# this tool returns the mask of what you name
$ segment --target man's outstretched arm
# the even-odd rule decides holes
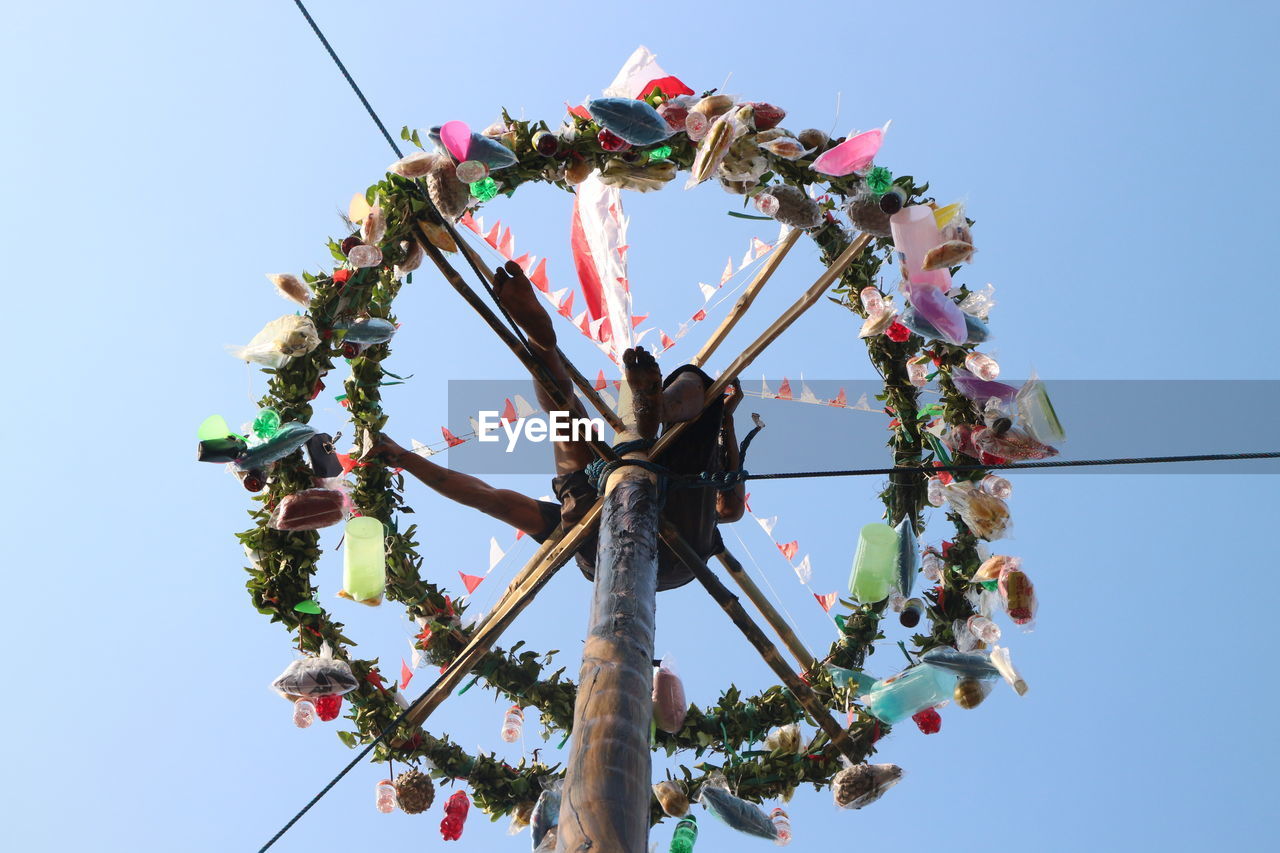
[[[531,535],[543,534],[546,523],[538,501],[515,491],[496,488],[473,476],[446,468],[404,448],[382,434],[366,458],[375,457],[384,461],[388,466],[402,468],[431,489],[454,502],[480,511]]]

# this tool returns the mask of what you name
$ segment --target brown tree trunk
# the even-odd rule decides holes
[[[646,853],[648,838],[651,764],[650,741],[652,666],[656,593],[659,504],[655,479],[643,469],[632,466],[615,471],[604,499],[592,606],[574,714],[573,738],[566,770],[557,841],[557,853]]]

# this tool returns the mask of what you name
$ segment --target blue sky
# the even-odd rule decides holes
[[[27,4],[7,10],[2,63],[8,128],[0,142],[11,301],[7,490],[9,699],[3,710],[7,848],[18,850],[254,850],[351,756],[323,723],[299,732],[267,685],[291,658],[288,636],[249,606],[235,530],[245,526],[246,492],[216,467],[193,464],[195,428],[208,413],[246,422],[265,383],[223,352],[287,310],[262,274],[321,268],[347,198],[376,179],[393,158],[290,2]],[[894,119],[880,162],[968,205],[980,250],[965,280],[997,284],[993,349],[1009,374],[1059,379],[1276,379],[1267,315],[1276,301],[1265,258],[1275,224],[1277,12],[1265,3],[739,4],[689,13],[669,5],[313,3],[311,9],[389,125],[424,127],[457,117],[483,127],[500,109],[555,121],[567,102],[599,92],[638,43],[686,82],[784,106],[791,127],[866,128]],[[790,805],[798,852],[875,838],[897,850],[1255,849],[1269,833],[1277,749],[1269,662],[1276,465],[1268,475],[1024,475],[1014,480],[1016,538],[1002,548],[1022,557],[1042,600],[1036,632],[1007,638],[1032,691],[1021,700],[1002,687],[978,710],[943,709],[943,732],[927,738],[902,725],[878,755],[907,769],[903,783],[866,811],[838,814],[826,792],[800,791]],[[393,436],[431,440],[444,420],[448,379],[518,380],[518,366],[440,280],[421,274],[398,303],[403,327],[388,368],[417,378],[387,392]],[[724,216],[732,199],[710,186],[628,199],[636,307],[676,324],[700,303],[697,288],[766,228]],[[791,482],[753,488],[753,507],[813,556],[816,588],[838,589],[846,578],[857,526],[878,518],[877,482]],[[688,586],[660,598],[658,651],[677,657],[692,702],[709,703],[731,679],[752,693],[774,680],[699,590]],[[437,849],[439,816],[377,815],[371,797],[378,767],[356,769],[278,846],[281,851],[407,843]],[[847,311],[820,305],[761,359],[756,374],[866,380],[873,375]],[[445,583],[485,565],[489,537],[508,543],[510,531],[411,487],[430,576]],[[536,187],[487,211],[514,226],[522,249],[549,256],[552,280],[569,283],[567,194]],[[514,629],[533,649],[559,648],[573,671],[590,586],[566,570]],[[373,612],[332,602],[340,571],[336,555],[322,572],[321,590],[369,655],[398,670],[409,626],[391,605]],[[826,645],[835,633],[756,526],[735,527],[812,646]],[[496,749],[504,704],[476,689],[450,702],[430,724],[470,748]],[[816,251],[802,243],[722,353],[726,360],[818,274]],[[844,412],[830,412],[805,433],[767,430],[759,442],[840,441]],[[525,849],[475,813],[461,842],[472,849]],[[1222,410],[1220,432],[1274,443],[1275,424]],[[1180,416],[1173,406],[1124,420],[1125,448]],[[705,820],[699,851],[762,844]],[[531,551],[523,541],[476,595],[484,605]],[[592,375],[603,363],[567,331],[566,350]],[[1084,404],[1063,413],[1068,425],[1116,416]],[[902,658],[890,647],[872,657],[872,672],[891,675]],[[540,496],[543,478],[510,476],[501,483]],[[336,429],[342,411],[332,404],[316,417]],[[1188,452],[1219,448],[1211,429]],[[939,516],[925,540],[946,535]]]

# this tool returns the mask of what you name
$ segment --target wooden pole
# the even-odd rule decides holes
[[[777,611],[750,577],[741,563],[726,549],[719,552],[716,557],[767,622],[775,631],[796,660],[802,671],[809,670],[817,659],[807,649],[782,616]]]
[[[780,316],[722,372],[719,378],[710,386],[704,398],[705,404],[709,404],[722,395],[731,381],[738,376],[778,337],[818,301],[830,286],[865,248],[871,240],[870,235],[864,233],[859,235],[804,293],[801,297]],[[680,435],[690,422],[677,423],[663,434],[650,454],[655,458]]]
[[[420,726],[461,682],[550,579],[573,555],[593,528],[600,515],[598,503],[576,526],[566,533],[558,530],[543,543],[523,569],[512,581],[495,606],[477,628],[471,639],[448,665],[443,673],[412,705],[405,722]]]
[[[661,538],[711,595],[789,690],[812,719],[829,737],[833,745],[854,763],[859,763],[863,760],[854,749],[846,731],[837,723],[810,688],[783,659],[778,650],[745,611],[739,601],[705,564],[670,523],[664,521],[661,527]]]
[[[661,510],[656,476],[640,467],[627,466],[616,469],[607,481],[600,530],[593,599],[574,712],[573,736],[563,788],[556,853],[646,853],[648,840],[651,771],[650,728],[652,713],[652,666],[657,583],[658,524]],[[646,459],[642,452],[627,457]],[[633,413],[627,413],[628,423],[634,423]]]
[[[690,363],[700,367],[704,365],[744,315],[764,286],[804,231],[794,227],[775,247],[770,256],[732,308],[720,325],[692,359]]]

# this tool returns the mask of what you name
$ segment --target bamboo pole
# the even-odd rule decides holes
[[[807,649],[785,620],[767,599],[760,589],[748,575],[742,564],[726,549],[716,554],[717,558],[760,613],[777,634],[796,660],[802,672],[808,670],[817,659]]]
[[[731,593],[684,540],[670,523],[664,521],[660,530],[661,538],[711,595],[789,690],[812,719],[829,737],[833,745],[854,763],[863,761],[854,749],[846,731],[835,721],[810,688],[787,664],[773,644],[745,611],[736,596]]]
[[[775,247],[770,256],[716,330],[691,360],[691,364],[701,367],[707,362],[750,307],[759,293],[803,233],[803,229],[793,228],[787,234]]]
[[[870,235],[863,233],[854,240],[801,296],[796,302],[785,311],[722,372],[720,376],[709,388],[704,398],[704,405],[708,405],[720,396],[733,379],[739,375],[778,337],[815,304],[850,263],[858,256],[871,240]],[[655,458],[680,435],[690,422],[686,421],[677,424],[665,431],[651,452]]]
[[[482,318],[521,362],[557,405],[566,410],[571,410],[571,401],[561,394],[560,389],[541,363],[470,287],[444,257],[438,248],[433,245],[419,221],[418,228],[422,234],[419,242],[448,282]],[[601,440],[591,438],[588,442],[599,456],[608,459],[616,458],[609,445]],[[566,360],[566,368],[577,373]]]
[[[623,425],[621,417],[608,406],[599,395],[590,380],[578,370],[562,351],[556,348],[570,378],[579,391],[615,431],[622,431]],[[464,253],[470,256],[476,267],[484,272],[484,276],[492,287],[494,280],[493,273],[474,249],[464,238],[459,237],[458,243]]]
[[[593,529],[601,514],[601,506],[598,502],[578,524],[567,532],[559,530],[545,541],[511,582],[487,617],[477,628],[471,639],[447,666],[444,672],[413,704],[405,722],[419,726],[461,682],[550,579],[573,555]]]

